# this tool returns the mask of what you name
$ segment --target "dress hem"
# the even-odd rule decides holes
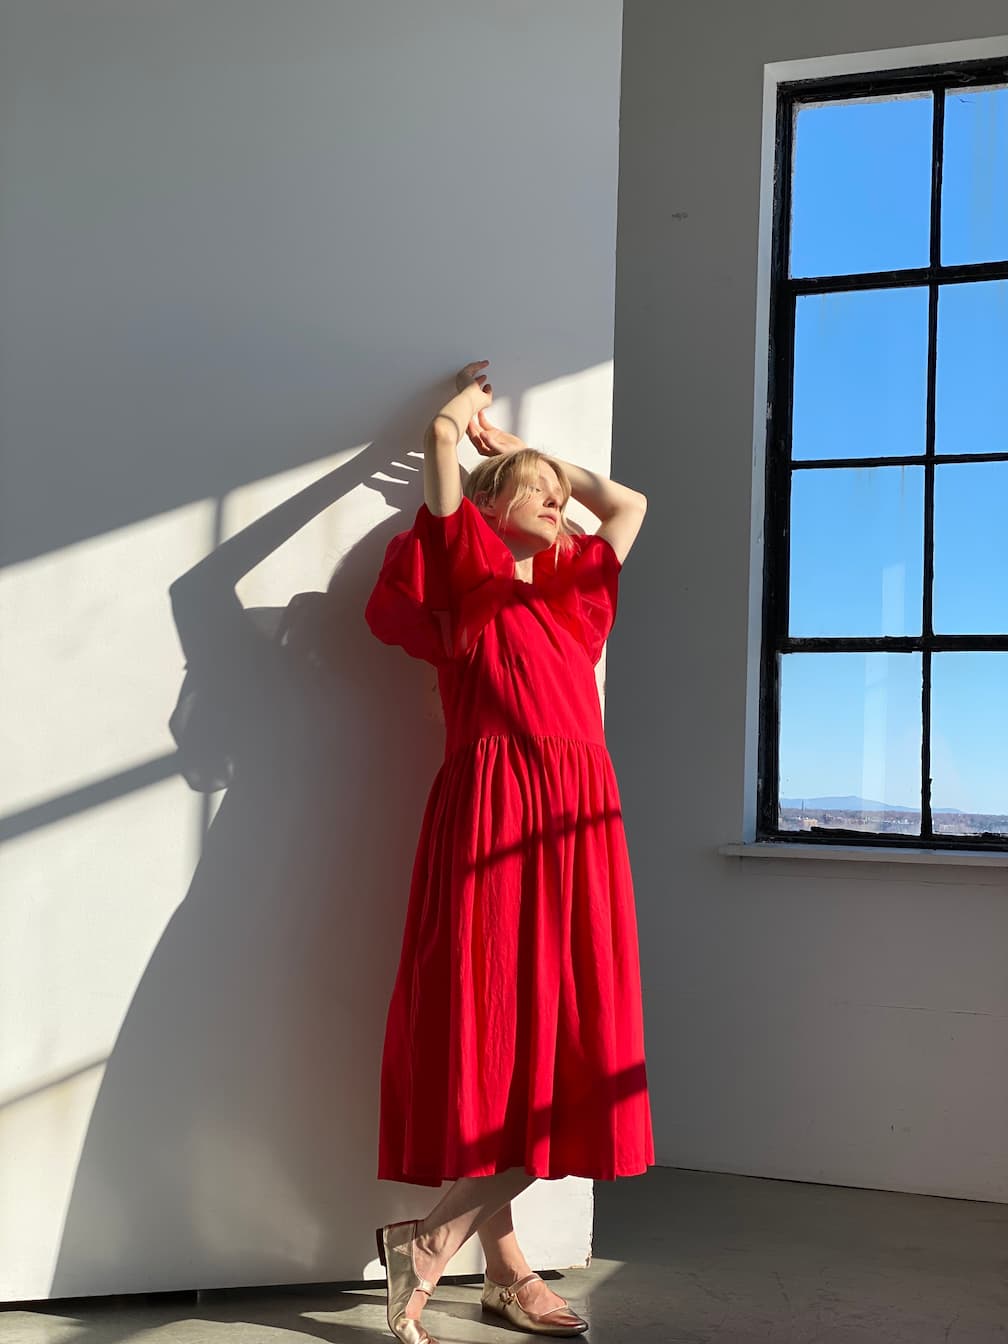
[[[435,1177],[418,1173],[392,1174],[379,1169],[377,1179],[387,1181],[432,1187],[436,1188],[445,1182],[466,1178],[478,1178],[494,1175],[509,1170],[522,1169],[530,1176],[538,1180],[560,1180],[569,1176],[596,1181],[609,1181],[642,1175],[656,1164],[653,1159],[645,1161],[643,1166],[635,1166],[601,1174],[597,1171],[579,1170],[567,1170],[555,1173],[533,1170],[526,1164],[511,1163],[506,1166],[474,1171],[459,1171]]]

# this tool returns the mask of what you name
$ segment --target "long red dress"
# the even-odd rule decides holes
[[[513,554],[472,502],[465,497],[455,513],[440,518],[421,505],[412,528],[391,540],[365,616],[376,637],[436,665],[447,730],[445,758],[428,797],[412,877],[400,963],[389,1008],[382,1064],[378,1177],[426,1185],[518,1167],[537,1177],[583,1176],[606,1179],[640,1173],[654,1161],[646,1078],[635,906],[617,784],[605,740],[594,671],[615,615],[620,562],[607,540],[584,534],[566,556],[555,545],[535,556],[531,584],[515,578]]]

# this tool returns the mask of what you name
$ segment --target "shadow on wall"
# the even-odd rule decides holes
[[[429,668],[413,666],[369,635],[362,611],[389,536],[410,521],[421,491],[373,477],[411,448],[442,394],[430,381],[472,357],[494,357],[497,386],[519,395],[611,361],[621,7],[611,0],[523,6],[523,23],[504,7],[300,4],[281,10],[267,0],[217,0],[207,5],[70,7],[52,2],[7,7],[0,46],[6,94],[18,106],[5,156],[1,554],[22,619],[25,707],[14,710],[19,748],[34,770],[4,819],[17,851],[18,893],[31,935],[16,968],[25,1003],[39,1012],[11,1085],[47,1094],[19,1113],[18,1194],[32,1210],[10,1273],[59,1295],[319,1279],[374,1259],[371,1227],[426,1204],[430,1193],[380,1187],[374,1178],[379,1051],[422,809],[442,743]],[[185,855],[164,875],[188,819],[170,778],[175,763],[146,724],[168,715],[152,650],[129,627],[151,567],[148,529],[187,556],[206,502],[371,441],[329,481],[336,501],[365,481],[400,511],[345,555],[329,603],[342,654],[329,687],[294,680],[250,725],[249,766],[223,799],[194,877]],[[441,165],[458,154],[459,109],[480,107],[480,217],[458,224]],[[116,1034],[95,1104],[92,1076],[63,1091],[46,1080],[104,1052]],[[609,409],[563,439],[578,458],[584,443],[604,462]],[[523,89],[521,98],[485,98],[488,81]],[[535,411],[531,439],[561,420]],[[120,594],[116,562],[137,557]]]
[[[431,1192],[376,1180],[378,1087],[386,1009],[400,950],[409,884],[425,800],[444,748],[434,670],[378,643],[364,624],[364,608],[390,537],[410,525],[422,499],[422,426],[451,389],[436,385],[410,401],[365,449],[229,539],[171,585],[172,608],[185,656],[215,705],[205,735],[222,726],[234,773],[209,830],[189,890],[164,928],[131,1000],[106,1065],[78,1160],[48,1292],[50,1297],[348,1280],[347,1265],[375,1273],[372,1227],[427,1208]],[[346,552],[324,593],[299,593],[284,608],[243,609],[235,583],[314,518],[362,484],[381,492],[395,513]],[[187,737],[187,751],[156,766],[200,772]],[[69,797],[47,804],[67,816],[92,804]],[[144,901],[144,871],[137,867],[136,900]]]
[[[434,669],[383,646],[369,633],[362,614],[390,537],[410,525],[422,498],[422,427],[452,388],[438,383],[409,398],[364,449],[218,547],[172,585],[172,606],[186,657],[211,668],[234,747],[235,775],[208,831],[188,890],[163,929],[132,991],[89,1113],[60,1115],[61,1134],[81,1127],[78,1156],[55,1219],[48,1297],[270,1284],[343,1281],[375,1272],[372,1227],[425,1210],[431,1192],[376,1181],[378,1089],[382,1039],[424,803],[444,748]],[[380,493],[394,513],[347,550],[324,593],[300,594],[285,608],[243,610],[235,594],[236,582],[318,515],[363,485]],[[135,794],[179,771],[181,760],[166,754],[5,817],[4,836],[13,839]],[[559,396],[561,412],[538,422],[564,430],[546,448],[585,461],[567,407],[581,395],[571,379],[556,387],[508,387],[512,423],[533,439],[522,418]],[[107,956],[114,985],[116,950],[100,935],[80,943],[81,993],[101,993],[101,959]],[[595,405],[605,406],[606,380],[596,361],[585,369]],[[143,910],[151,877],[135,862],[132,897]],[[96,848],[78,871],[83,884],[102,873],[102,852]],[[329,649],[323,666],[303,656],[320,637]],[[146,649],[133,646],[140,681]],[[49,1113],[58,1113],[59,1093],[52,1089]]]
[[[410,1188],[379,1187],[375,1180],[377,1092],[385,1009],[399,951],[410,869],[426,793],[444,734],[431,712],[430,680],[372,639],[362,613],[389,537],[409,525],[422,497],[419,457],[414,457],[416,481],[401,485],[373,478],[379,469],[402,478],[403,442],[419,441],[415,408],[366,449],[225,543],[172,586],[172,601],[183,646],[193,671],[205,669],[234,754],[234,777],[211,825],[187,896],[172,916],[138,985],[105,1070],[78,1164],[51,1287],[52,1296],[323,1280],[350,1258],[363,1269],[373,1255],[373,1225],[393,1218]],[[286,610],[242,610],[233,583],[295,531],[362,481],[382,490],[399,513],[348,552],[324,595],[303,593]],[[414,817],[410,832],[389,833],[386,817]],[[323,663],[309,656],[320,633],[332,654]],[[331,1210],[347,1209],[345,1226]]]

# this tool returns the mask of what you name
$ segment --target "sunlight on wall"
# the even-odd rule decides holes
[[[9,837],[0,852],[0,1158],[2,1208],[10,1211],[11,1223],[0,1220],[0,1264],[19,1284],[18,1257],[32,1247],[32,1279],[48,1289],[44,1257],[56,1263],[64,1211],[73,1188],[77,1162],[105,1065],[140,977],[192,875],[198,835],[198,801],[171,769],[167,720],[181,681],[183,663],[166,594],[171,580],[207,551],[213,503],[202,501],[10,568],[0,576],[0,617],[5,627],[1,673],[6,690],[2,718],[5,755],[0,810]]]
[[[569,1176],[549,1181],[536,1181],[513,1201],[514,1225],[519,1242],[529,1262],[545,1264],[554,1256],[557,1243],[566,1245],[568,1256],[564,1267],[585,1266],[591,1258],[591,1232],[593,1224],[594,1188],[591,1179]],[[478,1238],[472,1237],[453,1258],[444,1272],[449,1275],[482,1274],[486,1264]],[[366,1280],[382,1279],[385,1272],[375,1256],[361,1267],[361,1277]]]
[[[194,856],[193,796],[177,776],[17,838],[0,849],[0,1022],[0,1212],[0,1264],[0,1296],[45,1295],[61,1242],[63,1216],[74,1189],[77,1163],[105,1066],[93,1062],[110,1055],[138,983],[191,876]]]
[[[11,567],[0,576],[0,616],[5,630],[0,668],[5,688],[3,727],[6,767],[0,779],[0,815],[73,789],[97,781],[174,749],[166,724],[179,685],[182,660],[166,594],[170,582],[209,549],[212,539],[213,504],[204,500]]]
[[[64,1216],[72,1192],[77,1164],[91,1114],[104,1073],[103,1061],[22,1098],[0,1105],[0,1155],[16,1154],[17,1160],[2,1161],[3,1180],[0,1189],[0,1286],[5,1281],[16,1284],[28,1278],[48,1284],[59,1252]],[[63,1212],[54,1217],[53,1204]]]
[[[608,475],[610,471],[612,423],[613,362],[609,360],[576,373],[535,386],[523,394],[519,410],[517,433],[531,446],[560,459]],[[568,517],[586,531],[593,532],[598,528],[598,519],[573,499],[566,509]],[[600,698],[604,703],[605,687],[606,650],[595,669]]]
[[[34,1246],[33,1274],[42,1293],[59,1251],[62,1223],[53,1210],[67,1208],[95,1097],[137,984],[191,878],[197,850],[199,801],[176,775],[162,776],[174,747],[166,726],[184,668],[166,593],[171,582],[214,545],[215,501],[205,500],[12,568],[0,577],[0,616],[4,621],[5,735],[8,745],[1,807],[12,837],[0,852],[0,1016],[7,1027],[0,1050],[0,1162],[4,1170],[3,1204],[17,1211],[16,1226],[0,1222],[0,1258],[17,1274],[18,1245]],[[356,484],[239,582],[239,596],[249,606],[285,605],[295,591],[325,587],[334,568],[375,527],[398,514],[405,529],[422,497],[422,424],[414,446]],[[491,419],[545,451],[608,473],[613,366],[607,363],[495,402]],[[225,539],[362,451],[363,445],[240,487],[221,501],[221,530]],[[206,1132],[193,1172],[205,1161],[219,1178],[221,1160],[235,1169],[228,1190],[255,1190],[255,1206],[276,1209],[298,1196],[270,1178],[270,1155],[235,1148],[236,1136]],[[547,1254],[553,1213],[568,1218],[572,1201],[589,1203],[583,1226],[590,1230],[591,1182],[570,1179],[566,1198],[527,1200],[532,1243],[541,1224]],[[250,1212],[226,1207],[219,1226],[205,1226],[208,1254],[223,1255],[237,1225],[247,1223]],[[312,1264],[321,1233],[296,1210],[287,1225],[304,1227],[301,1243],[283,1248],[294,1263]],[[576,503],[569,508],[573,520],[592,531],[598,520]],[[26,1209],[47,1209],[44,1225],[25,1229]],[[465,439],[459,457],[469,470],[481,457]],[[480,1270],[477,1249],[454,1272]],[[264,1240],[269,1229],[253,1228],[247,1253]],[[39,1248],[50,1265],[39,1278]],[[365,1277],[378,1276],[376,1264],[364,1267]]]
[[[193,867],[193,796],[177,776],[10,841],[0,850],[0,929],[0,1017],[5,1027],[0,1043],[0,1093],[8,1097],[33,1088],[45,1077],[68,1072],[111,1050],[123,1015],[167,919],[186,891]]]
[[[31,1087],[40,1074],[65,1071],[111,1047],[122,1009],[167,916],[186,888],[195,858],[197,801],[177,776],[141,784],[116,776],[174,751],[166,722],[181,680],[182,662],[166,595],[169,582],[206,550],[212,506],[204,501],[14,567],[0,576],[0,612],[7,633],[3,645],[5,770],[2,776],[2,809],[12,835],[0,852],[0,1009],[4,1023],[24,1023],[25,1031],[5,1031],[0,1056],[0,1088],[5,1094]],[[46,805],[18,817],[18,809],[42,802]]]
[[[237,593],[245,606],[285,606],[295,591],[324,590],[332,572],[347,550],[384,516],[362,508],[366,498],[363,486],[357,486],[318,515],[238,582]],[[227,539],[322,476],[356,457],[368,445],[364,444],[247,484],[228,493],[222,504],[222,539]]]
[[[608,474],[610,461],[613,383],[613,364],[611,360],[567,376],[540,384],[524,393],[521,399],[516,432],[531,446],[566,461]],[[568,508],[569,516],[588,531],[594,531],[599,524],[593,515],[574,501]]]
[[[7,1028],[0,1043],[0,1150],[4,1207],[17,1211],[9,1225],[0,1219],[0,1262],[11,1268],[13,1282],[47,1292],[95,1099],[137,986],[191,878],[199,840],[200,799],[173,773],[167,719],[180,686],[184,660],[172,620],[167,587],[214,546],[216,501],[204,500],[9,569],[0,579],[0,616],[10,634],[4,641],[4,732],[9,744],[0,813],[11,837],[0,851],[0,1018]],[[422,497],[422,427],[418,424],[415,445],[360,480],[238,583],[239,596],[247,606],[284,606],[295,591],[323,587],[353,547],[391,517],[407,528]],[[257,1246],[274,1245],[277,1209],[290,1208],[284,1226],[300,1229],[294,1242],[279,1248],[291,1263],[311,1266],[325,1231],[305,1217],[300,1194],[276,1175],[274,1157],[208,1125],[193,1156],[193,1179],[210,1170],[215,1188],[234,1195],[201,1230],[211,1260],[232,1260],[235,1227],[248,1228],[245,1260],[254,1264]],[[494,403],[492,420],[547,452],[608,473],[613,366],[606,363]],[[528,1196],[528,1244],[548,1259],[553,1245],[568,1242],[572,1264],[590,1254],[592,1183],[573,1178]],[[220,501],[222,539],[230,536],[364,450],[363,445],[240,487]],[[474,1245],[453,1272],[479,1272],[482,1262]],[[572,503],[573,520],[594,531],[595,516]],[[465,439],[459,457],[468,470],[481,458]],[[19,1246],[31,1246],[31,1272],[18,1262]],[[270,1209],[269,1227],[248,1220],[260,1208]],[[571,1209],[577,1207],[578,1238],[570,1239]],[[365,1277],[379,1276],[377,1263],[362,1266]]]

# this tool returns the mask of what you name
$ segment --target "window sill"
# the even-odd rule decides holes
[[[723,855],[743,858],[798,859],[824,859],[887,863],[892,862],[963,866],[1008,867],[1008,852],[999,852],[976,850],[939,850],[904,848],[875,848],[867,846],[835,844],[810,844],[764,841],[719,846],[718,852]]]

